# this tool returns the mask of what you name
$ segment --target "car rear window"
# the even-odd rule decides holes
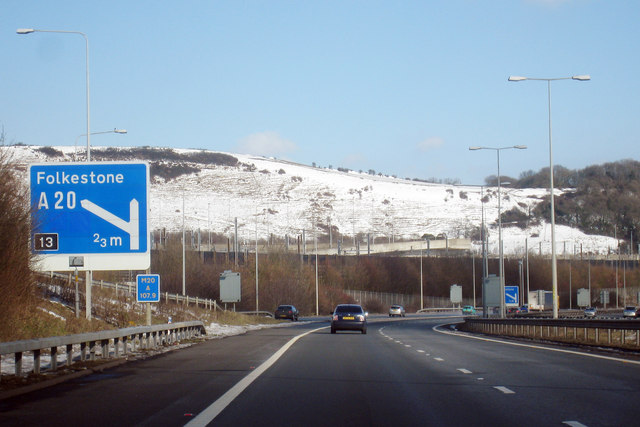
[[[291,309],[291,306],[282,305],[278,307],[278,310],[287,310]]]
[[[338,313],[361,313],[363,312],[362,308],[358,305],[339,305],[341,306],[337,306],[335,312]]]

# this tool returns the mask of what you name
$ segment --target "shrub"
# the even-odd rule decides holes
[[[30,216],[30,204],[28,194],[28,189],[21,178],[17,175],[15,166],[4,149],[0,145],[0,237],[0,295],[0,313],[2,313],[2,322],[0,322],[0,341],[10,340],[19,334],[29,318],[29,308],[35,305],[34,280],[31,268],[32,257],[29,245],[31,229]]]

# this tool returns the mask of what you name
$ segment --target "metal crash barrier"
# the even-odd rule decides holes
[[[44,351],[50,353],[50,362],[49,369],[55,371],[58,367],[58,349],[63,346],[66,356],[66,365],[70,367],[76,358],[78,361],[95,360],[99,351],[101,359],[117,358],[128,353],[143,350],[151,350],[163,345],[167,345],[194,338],[207,333],[202,321],[190,321],[170,324],[163,324],[148,326],[131,327],[121,329],[54,337],[0,343],[0,355],[14,354],[15,376],[23,375],[23,354],[30,351],[33,355],[33,373],[38,374],[42,371],[41,357]],[[79,357],[74,358],[74,352],[78,351],[79,346]]]
[[[482,334],[518,337],[581,344],[623,348],[640,349],[640,320],[596,320],[560,319],[493,319],[467,318],[463,324],[458,325],[458,329]]]

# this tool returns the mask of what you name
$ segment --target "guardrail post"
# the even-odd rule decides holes
[[[110,353],[109,352],[109,340],[103,340],[101,341],[102,353],[102,358],[105,359],[109,358]]]
[[[89,344],[89,346],[90,360],[93,361],[95,360],[95,348],[96,342],[94,341],[90,341]]]
[[[70,367],[73,362],[73,345],[71,344],[67,344],[66,346],[67,366]]]
[[[21,376],[22,372],[22,352],[18,352],[14,354],[15,371],[15,375],[18,377]]]
[[[119,345],[120,339],[116,337],[115,339],[114,337],[114,356],[115,358],[119,357]]]
[[[125,355],[126,356],[128,352],[127,346],[128,344],[128,336],[124,336],[123,338],[122,336],[123,350],[123,355]]]
[[[87,347],[87,343],[85,342],[83,342],[80,344],[81,348],[81,353],[80,357],[81,361],[85,361],[86,359]]]
[[[611,342],[611,330],[609,327],[608,332],[608,344],[612,343]]]
[[[33,353],[34,362],[33,372],[36,374],[40,374],[41,366],[41,359],[40,355],[41,351],[39,350],[34,350]]]
[[[52,372],[57,370],[57,347],[52,347],[51,350],[51,362],[50,364]]]

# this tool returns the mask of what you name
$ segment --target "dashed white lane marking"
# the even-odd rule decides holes
[[[505,394],[514,394],[516,393],[512,390],[506,387],[502,386],[494,386],[494,388],[500,391]]]
[[[471,374],[472,372],[466,369],[462,368],[458,368],[457,370],[464,374]]]
[[[425,353],[425,351],[423,350],[415,350],[419,353]]]
[[[410,345],[406,344],[405,347],[408,348],[413,347]]]
[[[434,360],[439,361],[443,361],[445,360],[439,357],[435,357]]]
[[[577,421],[563,421],[563,425],[564,424],[574,427],[587,427],[587,426]]]

